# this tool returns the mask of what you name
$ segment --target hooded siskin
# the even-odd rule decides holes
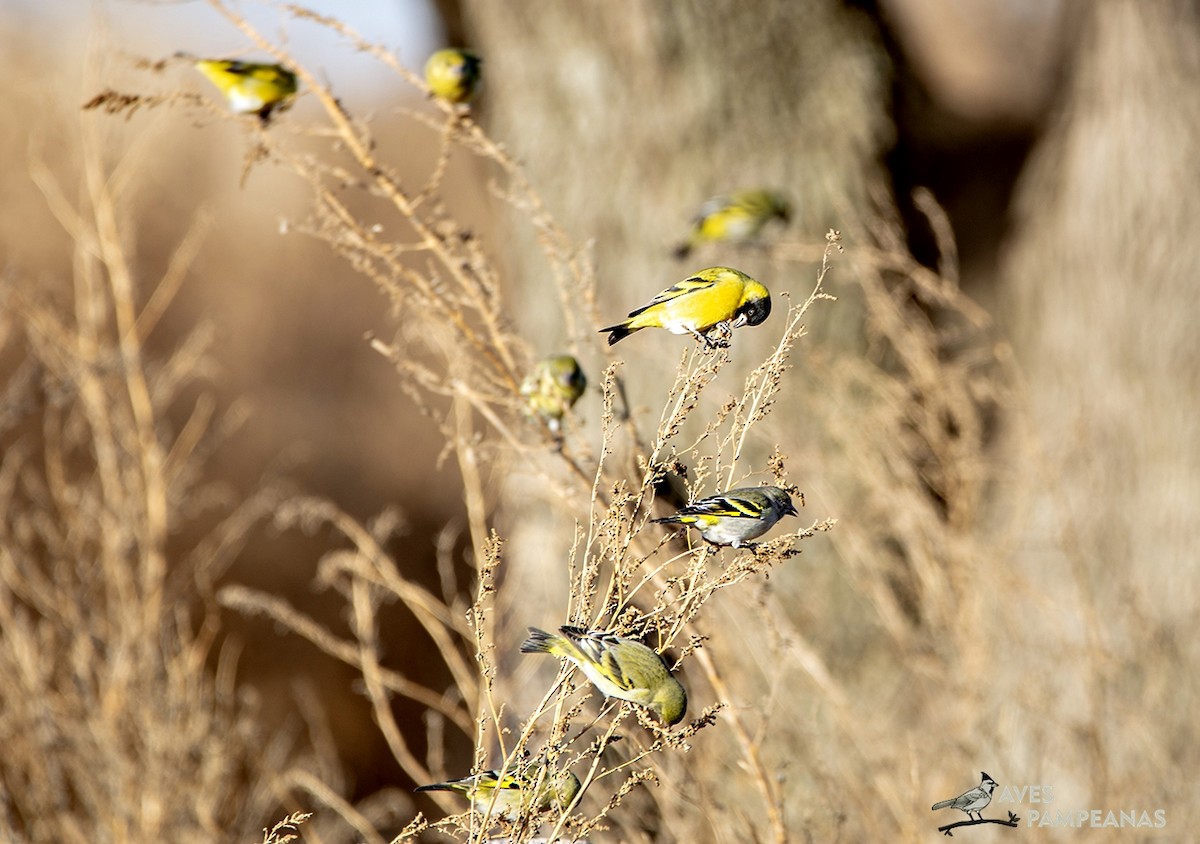
[[[645,305],[629,313],[629,319],[600,330],[609,333],[608,343],[612,345],[635,331],[650,327],[663,328],[675,334],[690,334],[710,345],[717,345],[710,333],[729,332],[744,325],[759,325],[768,317],[771,307],[770,293],[762,284],[741,271],[726,267],[712,267],[703,270],[663,291]]]
[[[466,796],[477,811],[511,819],[530,809],[541,811],[552,808],[562,812],[570,807],[581,787],[579,779],[570,771],[562,771],[555,777],[541,776],[541,771],[536,769],[519,774],[507,773],[502,775],[495,769],[455,780],[417,787],[416,792],[437,791],[450,791]]]
[[[588,631],[580,627],[562,626],[557,634],[530,627],[530,637],[520,647],[521,653],[547,653],[573,661],[605,696],[627,701],[647,707],[669,726],[678,723],[685,716],[687,705],[686,691],[670,671],[659,654],[641,642],[600,631]]]
[[[785,223],[790,219],[791,209],[790,203],[778,192],[764,189],[747,189],[709,199],[701,207],[693,220],[689,237],[674,250],[675,258],[682,259],[700,244],[714,242],[743,243],[755,240],[766,225],[773,220],[777,219]]]
[[[265,125],[274,111],[285,109],[297,90],[296,76],[293,72],[278,64],[253,63],[233,60],[196,60],[194,66],[219,89],[236,113],[256,113]]]
[[[434,96],[454,104],[465,104],[470,102],[477,93],[482,80],[482,61],[479,56],[468,50],[456,48],[446,48],[434,52],[427,61],[425,68],[425,79],[430,91]]]
[[[543,419],[554,434],[559,432],[562,418],[583,394],[587,386],[587,379],[577,360],[571,355],[557,355],[540,360],[520,385],[520,394],[524,398],[527,412]]]
[[[798,515],[788,493],[775,486],[736,488],[701,500],[680,509],[675,515],[652,520],[656,523],[677,523],[697,528],[706,541],[715,545],[727,545],[737,548],[753,545],[750,541],[763,535],[785,515]]]

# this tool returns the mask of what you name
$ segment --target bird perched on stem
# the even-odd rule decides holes
[[[647,707],[669,726],[678,723],[686,714],[687,696],[683,687],[672,674],[659,654],[639,641],[600,631],[589,631],[575,626],[561,626],[557,635],[531,626],[529,638],[520,647],[521,653],[547,653],[573,661],[605,696],[627,701]]]
[[[674,250],[674,255],[678,260],[684,258],[700,244],[713,242],[742,243],[755,240],[766,225],[776,218],[785,223],[790,219],[791,207],[787,200],[777,192],[764,189],[749,189],[711,198],[703,203],[693,221],[690,236]]]
[[[492,770],[450,781],[419,786],[415,792],[450,791],[466,796],[477,811],[511,819],[530,809],[538,811],[554,808],[561,812],[569,808],[582,786],[579,780],[571,771],[562,771],[557,776],[543,775],[541,769],[534,769],[520,774],[499,772]]]
[[[445,48],[432,53],[425,66],[425,79],[431,94],[452,104],[459,105],[469,103],[477,93],[482,80],[482,61],[479,56],[468,50],[457,48]]]
[[[608,343],[612,345],[636,331],[649,327],[663,328],[674,334],[690,334],[711,347],[723,344],[716,338],[744,325],[757,326],[767,318],[771,310],[770,292],[762,284],[741,271],[727,267],[711,267],[702,270],[661,292],[645,305],[630,312],[627,320],[599,330],[609,333]]]
[[[992,796],[997,784],[986,772],[981,772],[981,782],[979,786],[973,788],[954,798],[936,803],[932,806],[932,810],[937,810],[948,807],[957,809],[966,813],[973,819],[973,815],[978,815],[979,820],[983,820],[981,811],[990,804]]]
[[[553,434],[559,434],[563,417],[583,394],[587,386],[587,379],[577,360],[571,355],[554,355],[539,361],[523,381],[520,387],[520,394],[524,398],[527,413],[538,416],[545,421]]]
[[[754,547],[750,541],[764,534],[785,515],[798,515],[789,494],[781,488],[773,486],[739,488],[701,499],[682,508],[673,515],[651,520],[655,523],[675,523],[697,528],[705,541],[715,545],[727,545],[735,548]]]
[[[227,60],[200,59],[194,61],[194,67],[213,83],[226,98],[236,113],[256,113],[265,126],[273,113],[287,108],[297,89],[296,75],[281,65]]]

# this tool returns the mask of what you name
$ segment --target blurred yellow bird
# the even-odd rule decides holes
[[[561,421],[566,413],[585,392],[587,384],[587,379],[577,360],[571,355],[556,355],[540,360],[520,385],[520,393],[525,400],[527,412],[541,417],[553,433],[557,434],[561,429]]]
[[[277,64],[252,63],[233,60],[213,60],[205,59],[195,61],[194,66],[219,89],[229,102],[234,111],[240,113],[256,113],[265,125],[276,110],[286,109],[298,89],[295,73]]]
[[[416,792],[439,791],[450,791],[466,796],[478,812],[486,813],[490,810],[493,815],[511,819],[528,810],[542,811],[553,807],[561,812],[568,810],[581,788],[580,780],[571,771],[562,771],[555,777],[543,776],[539,768],[522,774],[506,773],[490,770],[460,779],[417,787]]]
[[[726,267],[712,267],[703,270],[663,291],[647,304],[629,313],[629,318],[622,322],[599,330],[609,333],[608,343],[612,345],[636,331],[652,327],[663,328],[675,334],[690,334],[710,346],[722,345],[713,335],[726,334],[743,325],[758,325],[768,317],[771,307],[770,293],[762,284],[739,270]]]
[[[432,53],[425,66],[425,79],[431,93],[440,98],[454,104],[462,104],[469,103],[477,93],[482,80],[482,60],[475,54],[467,50],[456,48],[445,48]]]
[[[685,258],[693,249],[702,244],[715,242],[742,243],[754,240],[771,220],[778,219],[785,223],[790,219],[791,207],[787,200],[777,192],[763,189],[748,189],[709,199],[701,207],[693,219],[691,232],[688,239],[675,248],[674,254],[677,259]]]
[[[687,696],[683,687],[670,671],[659,654],[639,641],[600,631],[589,631],[575,626],[561,626],[557,634],[530,627],[530,637],[520,647],[521,653],[546,653],[573,661],[605,696],[627,701],[647,707],[669,726],[683,720],[687,707]]]

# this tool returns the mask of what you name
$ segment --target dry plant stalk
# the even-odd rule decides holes
[[[154,280],[143,281],[144,263],[132,252],[128,230],[130,196],[138,187],[130,161],[140,149],[108,163],[115,149],[101,130],[101,115],[81,115],[78,172],[56,173],[31,147],[29,173],[73,245],[73,276],[56,288],[13,271],[0,289],[0,329],[5,361],[13,361],[0,402],[0,672],[0,729],[6,745],[0,760],[0,838],[13,841],[206,840],[252,836],[278,799],[263,788],[262,768],[282,767],[287,747],[267,744],[235,683],[235,652],[218,652],[213,598],[204,589],[237,555],[252,525],[273,508],[269,492],[235,505],[214,489],[204,472],[205,461],[236,422],[236,414],[221,415],[205,386],[211,331],[199,328],[164,357],[150,356],[145,347],[189,271],[207,225],[200,215]],[[177,430],[167,420],[183,414]]]

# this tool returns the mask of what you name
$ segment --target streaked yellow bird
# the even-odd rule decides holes
[[[734,548],[753,547],[752,540],[764,534],[785,515],[798,515],[790,495],[780,487],[763,486],[732,489],[722,493],[695,501],[670,516],[651,520],[656,523],[677,523],[697,528],[705,541],[715,545],[728,545]]]
[[[687,256],[693,249],[702,244],[715,242],[742,243],[755,240],[766,225],[776,218],[787,223],[791,213],[790,203],[778,192],[764,189],[748,189],[708,199],[701,207],[693,220],[690,236],[674,250],[675,257],[681,259]]]
[[[278,64],[253,63],[234,60],[215,60],[205,59],[195,61],[194,66],[219,89],[229,102],[234,111],[240,113],[256,113],[265,125],[274,111],[286,109],[297,90],[296,74]]]
[[[479,56],[468,50],[457,48],[445,48],[432,53],[425,66],[425,80],[432,94],[453,104],[462,104],[469,103],[477,93],[482,80],[482,61]]]
[[[465,795],[477,811],[511,819],[528,810],[542,811],[553,807],[561,812],[567,810],[575,799],[581,788],[580,780],[571,771],[562,771],[557,776],[543,775],[539,769],[520,773],[501,773],[495,770],[484,771],[479,774],[445,782],[417,787],[416,792],[449,791]]]
[[[600,631],[589,631],[575,626],[561,626],[557,634],[530,627],[530,637],[520,647],[521,653],[548,653],[574,662],[605,696],[627,701],[647,707],[669,726],[678,723],[686,714],[687,696],[683,687],[672,674],[659,654],[639,641]]]
[[[540,360],[520,385],[520,393],[525,400],[527,413],[542,418],[553,433],[558,434],[561,429],[561,422],[566,413],[586,391],[587,379],[577,360],[571,355],[556,355]]]
[[[741,271],[726,267],[712,267],[703,270],[663,291],[645,305],[629,313],[629,319],[600,330],[609,333],[608,343],[612,345],[636,331],[649,327],[663,328],[675,334],[690,334],[710,346],[723,345],[714,335],[726,334],[743,325],[757,326],[768,317],[771,309],[770,293],[765,286]]]

